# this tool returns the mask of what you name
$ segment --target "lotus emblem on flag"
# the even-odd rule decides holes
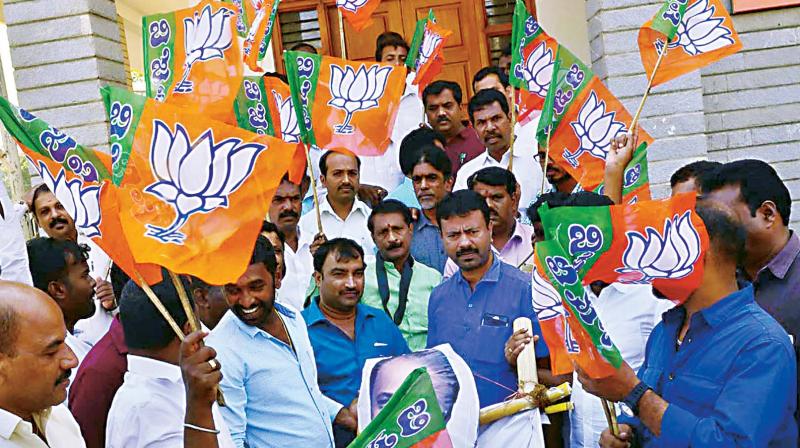
[[[359,9],[368,3],[369,0],[337,0],[336,3],[337,7],[341,8],[348,11],[355,13]]]
[[[662,235],[653,227],[647,227],[645,231],[646,235],[633,231],[626,232],[628,244],[623,256],[624,267],[616,270],[624,274],[630,273],[634,274],[632,278],[624,280],[633,283],[650,283],[655,279],[679,279],[690,275],[694,270],[694,263],[698,260],[701,250],[700,236],[691,221],[691,210],[687,210],[679,219],[677,214],[671,219],[666,219]]]
[[[363,63],[356,72],[352,66],[347,66],[343,69],[336,65],[331,65],[331,77],[329,85],[332,99],[326,104],[333,106],[346,112],[346,116],[343,122],[334,126],[334,132],[340,134],[352,134],[354,129],[350,122],[354,113],[358,111],[363,111],[378,107],[378,100],[383,96],[389,75],[393,67],[383,67],[374,64],[368,71]]]
[[[731,35],[731,30],[723,25],[724,18],[715,16],[716,9],[715,5],[710,5],[708,0],[700,0],[687,8],[677,28],[676,39],[669,44],[669,49],[681,47],[685,53],[693,56],[717,50],[735,43]],[[660,53],[663,47],[663,41],[657,41],[656,47]]]
[[[559,294],[551,284],[543,278],[535,267],[532,274],[533,307],[537,314],[537,318],[541,321],[552,319],[559,317],[564,316],[564,310],[561,298]]]
[[[86,186],[80,179],[74,178],[66,181],[65,173],[62,168],[54,179],[44,162],[39,162],[37,169],[42,178],[44,183],[53,193],[74,221],[76,226],[88,238],[102,235],[99,228],[101,221],[101,216],[99,203],[100,185]]]
[[[442,40],[442,37],[438,34],[427,29],[426,28],[422,43],[420,47],[420,53],[416,64],[416,68],[423,66],[433,55],[433,53]]]
[[[616,111],[606,112],[606,106],[605,101],[599,101],[596,94],[593,90],[579,112],[578,120],[570,123],[576,136],[580,139],[580,146],[575,152],[564,151],[563,158],[574,167],[578,167],[579,163],[577,159],[585,152],[601,160],[605,160],[612,139],[621,133],[625,132],[625,125],[621,122],[615,120]]]
[[[145,191],[172,205],[176,211],[176,217],[168,227],[162,228],[149,224],[146,235],[167,243],[181,244],[185,239],[185,235],[179,231],[192,214],[199,213],[209,213],[220,207],[227,208],[229,195],[236,191],[252,173],[257,157],[267,147],[259,143],[244,143],[238,138],[229,138],[215,144],[212,128],[208,130],[192,143],[185,128],[180,123],[176,124],[174,134],[163,121],[155,119],[150,154],[150,161],[156,182],[146,187]]]
[[[550,85],[552,76],[552,69],[554,61],[552,50],[548,48],[545,42],[541,42],[527,58],[523,64],[518,64],[515,69],[515,75],[526,83],[528,91],[544,98],[546,95]]]
[[[272,94],[279,111],[281,127],[281,136],[283,141],[290,143],[300,142],[300,133],[297,118],[292,101],[291,97],[287,97],[284,101],[281,94],[274,90],[273,89]]]
[[[186,56],[183,77],[173,90],[177,93],[188,93],[193,91],[193,82],[187,79],[194,63],[216,59],[222,59],[225,51],[232,45],[232,33],[230,25],[230,18],[234,15],[234,11],[226,8],[220,8],[212,14],[210,5],[206,5],[200,14],[196,13],[193,18],[184,18],[185,34],[185,46]]]

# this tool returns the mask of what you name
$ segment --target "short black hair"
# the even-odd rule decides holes
[[[378,36],[376,40],[375,60],[380,62],[384,48],[389,47],[400,47],[406,49],[407,52],[410,51],[410,47],[403,37],[398,33],[391,31],[386,31]]]
[[[131,281],[124,288],[120,299],[119,312],[127,346],[132,349],[140,349],[151,350],[163,348],[170,344],[177,336],[174,331],[148,297],[144,290],[138,285]],[[150,287],[178,326],[182,328],[188,320],[174,285],[165,272],[161,282]],[[186,291],[190,290],[187,282],[179,275]],[[188,295],[190,301],[193,305],[192,297]]]
[[[50,188],[45,184],[41,184],[35,188],[32,194],[32,196],[30,208],[30,212],[36,217],[36,206],[35,204],[38,197],[42,194],[47,193],[51,193]]]
[[[702,178],[723,165],[719,162],[702,160],[690,163],[680,168],[671,175],[670,182],[671,188],[674,188],[677,184],[682,183],[694,178],[698,186],[702,184]]]
[[[427,126],[423,126],[411,131],[402,139],[399,150],[399,161],[401,170],[404,174],[409,177],[414,165],[418,159],[418,155],[422,147],[428,145],[434,145],[434,141],[438,141],[442,146],[446,146],[446,138],[440,133]]]
[[[262,235],[259,234],[255,242],[249,265],[260,263],[263,263],[268,272],[274,277],[277,270],[277,260],[274,248],[270,241]]]
[[[421,148],[415,161],[411,164],[408,175],[411,176],[415,167],[422,163],[427,163],[434,167],[437,171],[441,172],[445,180],[449,179],[452,175],[452,162],[444,151],[439,147],[432,145],[426,145]]]
[[[741,265],[746,254],[745,247],[747,235],[746,229],[730,209],[712,201],[701,200],[696,205],[695,209],[697,214],[704,222],[709,239],[709,244],[715,251],[729,260],[735,262],[737,266]]]
[[[275,233],[278,237],[282,244],[285,244],[285,236],[283,232],[273,223],[269,221],[263,220],[261,228],[260,233]]]
[[[474,125],[474,113],[487,107],[496,102],[498,103],[505,114],[508,115],[510,108],[506,96],[502,93],[494,89],[482,89],[471,98],[468,107],[468,111],[470,120]]]
[[[0,307],[0,354],[7,357],[12,357],[16,356],[16,344],[19,334],[19,316],[12,305],[2,304]]]
[[[327,150],[321,157],[319,161],[319,167],[321,175],[327,175],[327,160],[331,154],[339,154],[348,156],[353,157],[356,159],[357,168],[360,172],[361,162],[360,158],[356,155],[352,153],[343,151],[339,151]]]
[[[513,196],[516,191],[517,182],[514,174],[509,170],[499,167],[485,167],[474,173],[468,178],[467,183],[469,189],[473,191],[475,183],[482,183],[486,185],[497,187],[498,186],[504,186],[509,196]]]
[[[311,44],[306,42],[299,42],[297,43],[296,43],[290,47],[290,51],[305,51],[302,49],[306,48],[311,50],[312,51],[307,51],[308,53],[317,54],[317,48]]]
[[[488,66],[480,69],[474,76],[472,82],[473,89],[475,89],[475,85],[480,81],[489,76],[493,75],[497,76],[500,82],[505,89],[509,86],[509,81],[508,77],[499,67],[495,66]]]
[[[288,84],[288,79],[287,75],[281,73],[275,72],[265,72],[263,76],[264,77],[271,77],[276,78],[280,80],[286,84]],[[293,50],[291,51],[295,51],[297,50]]]
[[[546,203],[550,209],[566,206],[575,206],[579,207],[596,206],[610,206],[615,204],[609,197],[592,192],[583,191],[570,194],[557,191],[541,194],[534,203],[526,209],[526,214],[531,223],[542,222],[538,210],[541,206]]]
[[[368,230],[372,233],[374,229],[374,217],[378,215],[395,213],[402,214],[404,221],[409,226],[412,222],[412,218],[410,210],[407,206],[400,201],[395,199],[387,199],[378,203],[372,210],[367,223]]]
[[[477,210],[481,212],[488,227],[490,220],[490,213],[489,208],[484,198],[477,193],[471,190],[459,190],[449,195],[443,199],[437,207],[436,216],[438,225],[441,229],[441,222],[454,216],[463,216]]]
[[[334,238],[323,243],[314,254],[313,259],[314,271],[322,274],[324,263],[330,253],[334,254],[339,259],[346,260],[360,258],[364,264],[364,252],[361,246],[353,240],[346,238]]]
[[[452,94],[456,103],[461,104],[463,97],[462,89],[458,83],[444,80],[437,80],[430,84],[423,90],[422,97],[423,105],[427,108],[427,97],[431,95],[440,95],[445,90],[449,90]]]
[[[757,211],[765,201],[772,201],[780,214],[784,225],[789,225],[791,212],[791,197],[788,189],[772,166],[762,160],[744,159],[724,164],[702,179],[702,193],[709,193],[727,186],[739,186],[741,200],[747,204],[751,212],[751,216],[755,216]]]
[[[71,240],[58,240],[48,237],[38,237],[27,241],[27,250],[29,261],[29,266],[34,286],[48,294],[48,286],[50,282],[57,281],[68,284],[67,275],[69,258],[73,257],[77,263],[88,260],[88,247],[80,245]]]

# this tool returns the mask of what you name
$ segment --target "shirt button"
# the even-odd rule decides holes
[[[474,305],[470,303],[469,305],[468,303],[468,308],[472,308],[473,306]]]
[[[668,375],[668,379],[671,380],[675,379],[674,378],[674,374],[672,373],[671,373]]]

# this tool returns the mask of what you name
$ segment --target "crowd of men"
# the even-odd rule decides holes
[[[615,138],[606,168],[606,196],[585,191],[535,143],[536,121],[512,126],[507,61],[475,73],[465,115],[463,90],[457,83],[439,79],[420,92],[408,84],[386,154],[364,158],[342,151],[321,153],[311,168],[320,183],[319,208],[323,232],[318,230],[308,178],[295,185],[286,176],[276,191],[247,269],[233,284],[209,285],[197,278],[183,278],[204,329],[195,333],[170,278],[151,287],[185,336],[182,341],[143,292],[77,231],[73,220],[46,186],[35,188],[29,206],[45,236],[27,241],[28,269],[16,269],[12,247],[0,261],[0,447],[344,447],[354,439],[359,424],[356,406],[366,359],[401,355],[448,343],[472,370],[481,408],[504,401],[517,386],[516,360],[527,344],[534,344],[540,383],[550,386],[571,382],[574,410],[567,415],[552,415],[543,429],[548,446],[759,446],[797,446],[797,359],[800,319],[800,237],[788,228],[792,198],[774,168],[759,160],[690,163],[673,174],[672,194],[694,191],[710,239],[702,285],[679,307],[648,285],[594,283],[589,287],[592,304],[625,363],[609,378],[591,379],[579,370],[573,375],[553,376],[532,303],[531,273],[533,245],[544,237],[538,206],[603,206],[621,202],[622,171],[632,157],[636,134]],[[410,48],[398,33],[385,33],[377,40],[376,61],[402,64]],[[618,435],[609,431],[599,396],[623,404]],[[512,329],[518,316],[533,320],[533,334]],[[16,217],[13,206],[5,199],[0,210],[4,226]],[[417,123],[424,112],[428,126]],[[218,389],[225,405],[217,405]]]

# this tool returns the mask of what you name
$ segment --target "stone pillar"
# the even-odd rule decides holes
[[[706,120],[704,115],[703,87],[699,70],[659,86],[652,91],[642,114],[641,125],[656,140],[649,153],[649,163],[652,191],[655,198],[666,197],[669,193],[669,178],[676,169],[692,161],[708,158],[708,143],[706,135]],[[587,0],[586,5],[593,70],[634,115],[646,88],[647,81],[638,51],[637,37],[640,26],[652,17],[663,2],[651,0]]]
[[[99,88],[108,84],[126,87],[126,73],[115,4],[113,0],[4,0],[4,11],[7,24],[11,55],[20,106],[31,112],[68,134],[87,147],[108,149],[108,126]]]

